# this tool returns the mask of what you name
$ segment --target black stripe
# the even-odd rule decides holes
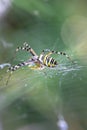
[[[11,66],[13,67],[9,68],[9,70],[14,71],[15,70],[15,66]]]
[[[50,60],[50,57],[46,57],[47,63],[48,64]]]
[[[23,62],[17,65],[23,66],[26,64]]]
[[[54,64],[57,65],[57,61],[54,61]]]
[[[25,65],[25,62],[22,62],[23,65]]]
[[[54,63],[54,59],[52,58],[50,62],[51,63],[53,64]]]
[[[11,68],[11,71],[15,71],[14,67],[12,70]]]
[[[31,48],[30,47],[25,50],[29,51]]]
[[[63,55],[66,55],[66,53],[63,53]]]
[[[20,62],[18,65],[19,67],[22,66]]]

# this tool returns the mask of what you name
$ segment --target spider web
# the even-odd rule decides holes
[[[86,129],[87,128],[86,123],[83,122],[83,113],[85,118],[87,117],[86,115],[87,115],[86,111],[87,109],[86,100],[86,96],[84,96],[84,101],[83,98],[83,94],[85,94],[85,91],[87,83],[85,82],[86,80],[86,73],[84,76],[84,72],[87,71],[87,66],[82,66],[77,63],[78,64],[73,64],[67,61],[65,63],[63,59],[61,60],[59,56],[60,64],[57,67],[53,68],[46,68],[42,70],[38,71],[39,70],[34,71],[30,70],[27,66],[20,69],[15,72],[14,73],[11,78],[8,86],[5,86],[9,92],[5,98],[3,93],[2,101],[3,100],[5,100],[5,104],[3,105],[9,105],[6,99],[7,97],[10,98],[13,94],[14,96],[14,98],[10,100],[10,103],[18,98],[23,96],[24,94],[27,95],[27,99],[29,96],[29,100],[30,104],[33,104],[36,109],[45,114],[45,116],[50,116],[52,119],[52,116],[56,117],[56,121],[55,125],[57,125],[59,129],[60,130],[66,130],[71,129],[69,128],[73,126],[70,126],[69,118],[73,123],[73,120],[78,120],[79,118],[79,126],[81,123],[81,127],[85,128]],[[40,102],[45,101],[46,98],[47,100],[42,107],[42,103]],[[14,85],[14,86],[13,90],[10,90],[12,85]],[[74,117],[72,119],[72,115],[73,113]],[[63,60],[63,64],[61,64],[61,63]],[[17,92],[16,94],[15,96],[15,92]],[[48,108],[49,105],[49,110]],[[83,85],[83,89],[82,87]],[[40,99],[41,97],[41,101]],[[83,104],[83,108],[82,106]]]
[[[61,89],[62,85],[62,81],[64,77],[65,76],[71,71],[79,70],[81,68],[79,67],[73,68],[72,66],[68,66],[66,67],[65,65],[61,64],[55,68],[52,68],[50,72],[48,68],[47,72],[46,70],[47,76],[48,77],[52,78],[51,79],[56,76],[56,78],[57,76],[59,80],[58,85],[56,89],[57,92],[55,97],[55,101],[53,101],[48,89],[47,87],[46,91],[48,98],[50,97],[49,101],[53,108],[55,114],[58,118],[58,123],[57,124],[60,129],[61,130],[67,130],[68,128],[68,126],[65,120],[64,121],[63,112],[62,95],[62,90]],[[58,94],[59,96],[59,102],[58,99]],[[52,86],[55,87],[55,86],[56,85]]]

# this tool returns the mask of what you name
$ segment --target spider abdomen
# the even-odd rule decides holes
[[[41,55],[40,59],[43,64],[48,67],[55,67],[57,65],[57,61],[51,57],[47,55],[43,56]]]
[[[51,57],[46,57],[46,60],[44,57],[44,65],[46,65],[48,67],[55,67],[57,65],[57,61]]]

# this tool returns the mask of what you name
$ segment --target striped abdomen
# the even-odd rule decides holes
[[[47,55],[40,55],[40,58],[39,59],[42,63],[43,64],[48,67],[55,67],[57,65],[57,61],[56,61],[51,57]]]

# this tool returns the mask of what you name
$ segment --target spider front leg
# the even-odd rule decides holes
[[[25,50],[29,48],[29,46],[26,42],[22,45],[24,46],[18,47],[17,47],[15,51],[11,61],[13,61],[15,59],[16,55],[17,52],[21,50],[21,51]]]
[[[17,47],[11,61],[13,61],[15,59],[16,55],[17,52],[20,51],[25,51],[30,52],[32,56],[36,56],[37,57],[38,56],[35,52],[30,46],[29,44],[25,42],[23,45],[24,46],[18,47]]]
[[[20,50],[24,50],[31,53],[32,56],[37,56],[37,55],[33,49],[31,48],[29,44],[25,42],[22,47],[18,47],[16,48],[16,52],[18,52]]]

